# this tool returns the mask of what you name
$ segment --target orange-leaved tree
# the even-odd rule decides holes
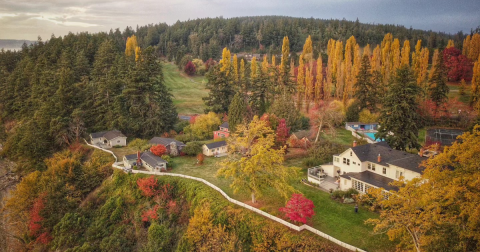
[[[143,195],[149,197],[155,196],[159,193],[158,186],[158,179],[155,179],[153,175],[147,178],[140,178],[137,180],[137,184]]]
[[[152,146],[150,149],[151,152],[155,155],[160,157],[166,153],[167,151],[166,147],[162,145],[159,144],[159,145]]]

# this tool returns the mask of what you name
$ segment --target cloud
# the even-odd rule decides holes
[[[480,25],[480,1],[423,0],[308,0],[291,1],[283,0],[234,0],[230,1],[216,0],[141,0],[134,1],[126,0],[1,0],[0,9],[0,38],[35,39],[39,34],[43,37],[48,37],[53,33],[58,36],[73,32],[87,31],[92,32],[106,31],[117,28],[123,29],[127,26],[143,25],[164,22],[172,24],[178,20],[185,20],[198,18],[223,16],[227,17],[265,15],[278,15],[321,18],[327,19],[334,18],[352,20],[359,18],[360,22],[398,24],[413,28],[448,32],[453,33],[459,30],[467,31]]]

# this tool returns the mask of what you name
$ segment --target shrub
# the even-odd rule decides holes
[[[191,122],[184,120],[179,120],[174,126],[174,130],[178,133],[183,132],[185,127],[186,127],[191,124],[189,123]]]
[[[172,167],[173,163],[173,159],[168,155],[162,155],[161,158],[167,162],[167,167]]]
[[[317,160],[318,161],[317,166],[318,164],[330,162],[333,160],[333,155],[336,154],[343,152],[346,148],[340,144],[325,140],[326,141],[321,141],[313,144],[311,148],[308,151],[308,158],[313,158]]]
[[[153,154],[157,156],[161,156],[165,154],[167,151],[166,147],[162,145],[159,144],[159,145],[152,146],[150,149],[150,150]]]
[[[176,136],[175,139],[179,141],[185,143],[189,143],[187,142],[193,141],[193,136],[190,134],[180,134]]]
[[[184,148],[182,150],[185,154],[190,156],[194,156],[202,152],[202,147],[201,143],[197,142],[188,142]]]
[[[137,180],[137,184],[139,188],[144,196],[150,197],[154,196],[158,194],[158,180],[154,178],[153,174],[152,176],[151,176],[147,178],[140,178]]]
[[[195,74],[196,70],[195,65],[190,61],[185,65],[184,70],[184,71],[187,75],[192,76]]]
[[[356,201],[354,199],[350,198],[345,198],[343,202],[343,203],[348,204],[353,203]]]
[[[332,192],[331,197],[331,198],[336,199],[340,199],[344,197],[345,193],[344,191],[340,190],[336,190]]]
[[[204,154],[203,153],[199,153],[197,156],[198,164],[201,164],[199,165],[203,164],[203,162],[205,158]]]
[[[303,159],[302,163],[304,166],[311,167],[316,166],[322,163],[322,160],[318,159],[314,157],[310,157]]]
[[[355,195],[359,194],[359,192],[353,188],[349,188],[348,190],[344,192],[344,197],[347,198],[352,198],[353,195]]]

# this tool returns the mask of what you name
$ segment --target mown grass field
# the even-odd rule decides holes
[[[163,70],[165,83],[174,97],[173,100],[179,114],[197,114],[204,113],[205,106],[202,98],[208,96],[208,91],[205,87],[206,79],[202,76],[196,76],[190,77],[178,70],[177,66],[171,63],[163,63]]]

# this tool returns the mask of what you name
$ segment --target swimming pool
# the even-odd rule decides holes
[[[377,141],[375,142],[380,142],[384,140],[378,139],[376,139],[375,136],[376,133],[372,132],[368,132],[363,134],[365,134],[365,135],[371,139]]]

